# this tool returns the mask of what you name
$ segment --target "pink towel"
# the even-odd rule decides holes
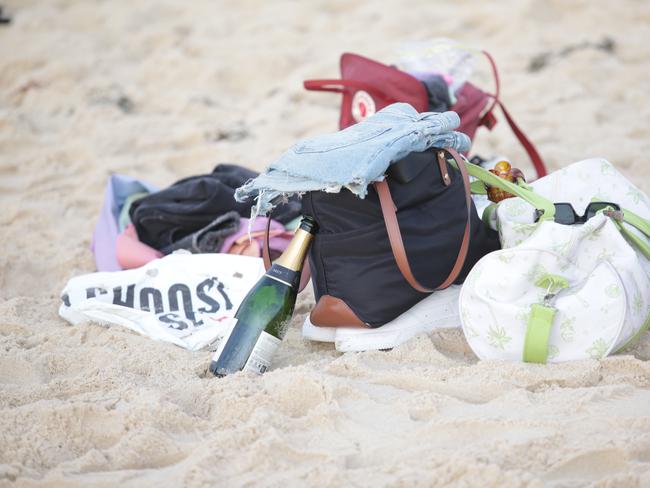
[[[131,269],[140,267],[155,259],[162,258],[163,254],[157,250],[139,241],[136,230],[133,224],[128,224],[122,233],[117,236],[116,243],[116,256],[118,264],[124,269]]]

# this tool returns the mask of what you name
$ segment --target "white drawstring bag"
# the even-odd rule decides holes
[[[479,358],[546,363],[602,357],[620,350],[633,343],[650,326],[650,199],[627,180],[607,160],[591,159],[576,163],[532,183],[532,191],[506,182],[480,168],[469,172],[482,181],[519,195],[499,203],[496,210],[496,220],[503,248],[482,258],[469,273],[460,294],[460,310],[462,326],[469,345]],[[617,203],[622,210],[609,206],[581,224],[566,225],[555,222],[556,203],[570,203],[579,217],[592,201]]]
[[[85,322],[95,322],[107,325],[119,325],[154,339],[173,343],[192,351],[212,347],[228,328],[239,305],[250,289],[265,272],[262,258],[225,254],[192,254],[185,252],[176,252],[136,269],[112,272],[99,272],[73,277],[63,289],[59,315],[73,325]]]

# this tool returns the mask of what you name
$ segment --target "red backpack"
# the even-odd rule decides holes
[[[428,111],[429,101],[425,87],[419,80],[404,71],[352,53],[344,53],[340,59],[341,79],[328,79],[306,80],[303,86],[308,90],[337,92],[343,94],[339,126],[343,129],[360,121],[386,106],[396,102],[410,103],[418,112]],[[495,77],[495,94],[488,94],[467,81],[456,94],[457,102],[449,109],[458,113],[462,122],[457,130],[467,134],[472,140],[479,126],[484,126],[491,130],[497,121],[493,113],[495,107],[499,105],[509,125],[529,156],[539,178],[547,174],[544,163],[535,147],[516,124],[507,110],[499,99],[500,87],[497,69],[493,59],[487,52],[483,51],[490,63]]]

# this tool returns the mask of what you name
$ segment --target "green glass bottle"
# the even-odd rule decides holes
[[[316,224],[312,218],[304,217],[292,240],[285,251],[265,274],[248,293],[240,305],[234,317],[235,322],[227,334],[220,342],[210,364],[210,371],[215,375],[221,377],[239,371],[249,371],[259,374],[264,373],[269,367],[273,356],[286,332],[294,310],[303,262],[317,228]]]

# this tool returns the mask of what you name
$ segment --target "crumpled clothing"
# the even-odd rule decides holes
[[[240,215],[234,210],[219,216],[206,226],[174,242],[160,251],[166,254],[170,254],[174,251],[180,249],[188,250],[193,253],[213,253],[220,252],[226,238],[236,232],[240,226]]]
[[[417,71],[408,73],[422,82],[427,92],[429,101],[428,112],[441,112],[448,111],[453,104],[452,99],[453,94],[450,89],[449,85],[442,74],[432,71]]]
[[[122,269],[116,253],[116,243],[119,232],[118,222],[121,210],[131,195],[139,193],[151,193],[156,192],[158,188],[146,182],[122,174],[114,174],[109,177],[104,194],[104,201],[93,235],[91,247],[95,257],[96,266],[98,271],[117,271]]]
[[[222,253],[241,254],[260,257],[262,256],[262,249],[265,244],[266,229],[268,218],[264,217],[260,217],[252,220],[245,218],[240,218],[240,227],[236,232],[226,238],[220,251]],[[276,259],[286,249],[294,234],[294,231],[289,231],[280,223],[271,219],[269,226],[269,253],[272,260]]]
[[[284,153],[261,174],[235,191],[236,201],[244,201],[252,196],[257,198],[251,212],[252,219],[260,213],[266,214],[282,199],[286,199],[289,195],[311,191],[339,192],[342,188],[346,188],[359,197],[364,199],[369,183],[382,180],[389,165],[400,160],[412,152],[421,152],[433,147],[453,148],[460,152],[468,151],[471,140],[464,134],[454,131],[460,124],[460,117],[454,112],[435,113],[431,112],[418,113],[410,104],[396,103],[386,107],[370,117],[357,124],[335,133],[320,135],[297,143]]]
[[[241,216],[247,216],[251,210],[252,203],[238,203],[233,198],[235,189],[251,179],[257,177],[258,173],[243,167],[231,164],[220,164],[209,174],[193,176],[185,178],[162,190],[134,202],[130,210],[130,216],[141,242],[159,250],[167,248],[177,241],[198,231],[212,223],[216,218],[234,210]],[[283,223],[292,220],[300,214],[300,204],[295,198],[277,212],[273,218]]]
[[[141,242],[138,237],[135,228],[130,222],[121,233],[117,237],[115,245],[115,249],[118,265],[124,270],[137,268],[142,266],[153,260],[161,258],[164,254]]]
[[[120,211],[118,219],[118,229],[120,233],[124,232],[124,231],[128,225],[132,225],[130,215],[130,208],[134,202],[149,195],[151,192],[137,192],[139,193],[134,193],[128,196],[125,200]]]

